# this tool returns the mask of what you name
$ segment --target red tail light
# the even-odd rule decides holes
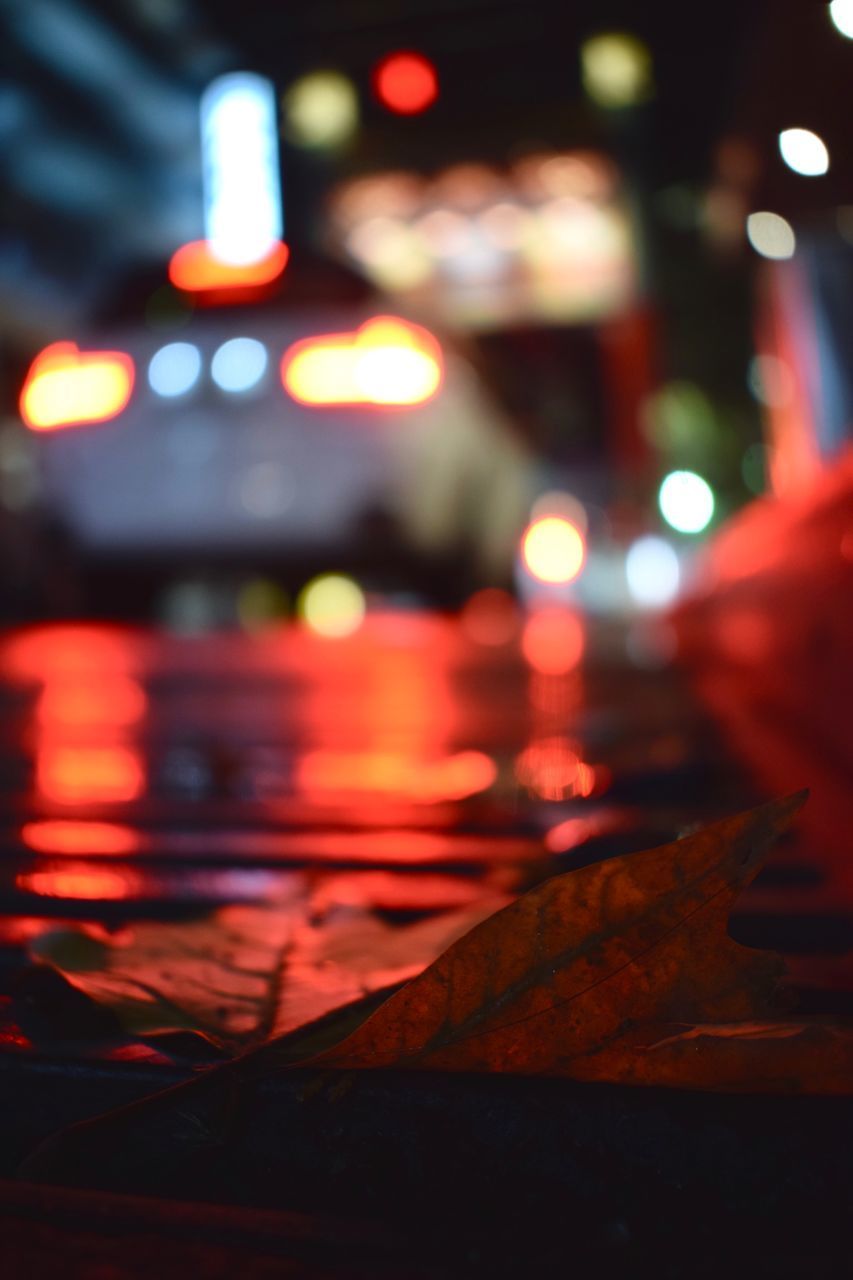
[[[322,335],[297,342],[284,354],[281,365],[282,382],[289,394],[300,403],[315,406],[371,405],[378,406],[414,406],[430,400],[439,389],[443,374],[442,350],[435,338],[424,329],[394,317],[381,316],[371,319],[354,332]]]
[[[134,364],[129,354],[112,351],[81,352],[74,343],[59,342],[45,348],[34,361],[29,371],[20,398],[20,412],[25,423],[34,431],[48,431],[75,425],[106,421],[118,415],[128,405],[134,382]]]
[[[243,264],[233,264],[222,261],[213,256],[207,241],[201,240],[185,244],[173,254],[169,266],[169,277],[173,285],[188,293],[214,293],[257,289],[270,284],[281,275],[288,261],[289,249],[285,243],[276,241],[264,257],[254,262]]]

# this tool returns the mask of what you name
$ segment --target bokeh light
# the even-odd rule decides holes
[[[746,221],[746,234],[751,246],[760,256],[773,260],[783,260],[792,258],[796,249],[796,238],[792,226],[786,219],[775,213],[766,211],[759,211],[749,215]]]
[[[106,421],[118,415],[128,404],[134,384],[134,365],[130,355],[115,351],[83,352],[72,342],[58,342],[44,349],[34,360],[22,389],[19,407],[23,420],[32,430],[45,431],[73,425]]]
[[[331,638],[341,638],[352,634],[358,630],[364,620],[366,604],[363,592],[356,582],[344,575],[326,574],[313,579],[301,592],[297,601],[297,612],[307,627],[319,635]]]
[[[522,559],[529,573],[543,583],[565,585],[575,580],[582,570],[585,557],[585,546],[583,536],[574,523],[560,516],[548,515],[534,521],[529,525],[522,538]]]
[[[321,405],[371,404],[376,405],[415,405],[429,400],[438,390],[444,372],[440,346],[426,330],[392,317],[375,317],[354,333],[321,335],[294,343],[282,358],[281,374],[284,387],[293,398],[302,404]]]
[[[202,364],[200,351],[194,344],[185,342],[175,342],[163,346],[151,358],[148,368],[148,380],[150,388],[158,395],[169,398],[184,395],[194,387],[198,381],[201,371]]]
[[[663,539],[653,535],[648,535],[637,539],[628,550],[625,567],[628,589],[634,601],[642,607],[661,607],[670,603],[677,594],[680,583],[680,568],[677,554],[671,545]]]
[[[354,85],[347,77],[338,72],[328,70],[312,72],[298,79],[285,94],[283,102],[285,131],[290,140],[305,148],[332,148],[342,145],[352,136],[358,125],[358,99]]]
[[[578,666],[584,653],[585,635],[582,620],[576,612],[562,608],[555,607],[539,609],[526,620],[522,636],[522,653],[529,666],[535,671],[543,675],[565,675]]]
[[[246,337],[236,337],[227,341],[218,348],[213,357],[211,365],[211,377],[218,387],[226,392],[235,393],[245,392],[257,386],[265,374],[268,364],[268,354],[265,345],[257,339]]]
[[[658,497],[660,510],[667,523],[679,533],[699,533],[707,527],[714,515],[715,501],[711,488],[702,477],[691,471],[680,470],[668,474],[661,484]]]
[[[36,782],[39,793],[47,799],[57,803],[89,804],[123,802],[136,799],[143,793],[145,786],[145,769],[140,753],[128,747],[118,746],[44,746],[39,752],[36,770]]]
[[[584,88],[590,98],[599,105],[607,109],[629,107],[646,99],[651,95],[653,86],[651,57],[647,48],[640,40],[630,34],[614,32],[596,35],[584,41],[581,47],[581,69]]]
[[[21,839],[25,846],[34,852],[49,854],[92,855],[114,856],[131,854],[137,851],[140,843],[139,833],[133,828],[116,823],[76,820],[43,820],[25,823],[21,830]]]
[[[830,18],[839,33],[853,40],[853,0],[831,0],[829,7]]]
[[[829,171],[829,153],[824,141],[813,131],[801,128],[790,128],[779,132],[778,143],[781,156],[788,167],[795,172],[804,176],[821,176]]]
[[[488,647],[499,647],[507,644],[515,638],[519,629],[519,610],[513,598],[508,592],[498,588],[485,588],[471,595],[461,611],[460,622],[463,632],[476,643]]]
[[[261,289],[273,283],[283,272],[289,257],[289,248],[282,240],[272,244],[264,256],[250,263],[237,264],[221,261],[213,253],[207,241],[199,240],[184,244],[175,251],[170,259],[168,271],[170,281],[177,288],[186,292],[200,294]]]
[[[407,115],[419,114],[433,104],[438,94],[438,78],[433,64],[421,54],[414,52],[395,52],[381,61],[374,71],[373,82],[376,95],[381,103],[394,113]]]

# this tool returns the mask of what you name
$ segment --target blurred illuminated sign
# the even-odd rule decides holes
[[[267,257],[284,234],[279,179],[276,95],[272,83],[265,78],[245,71],[222,76],[211,82],[201,99],[201,129],[206,239],[214,259],[237,266],[254,263]]]
[[[449,323],[482,329],[530,319],[555,323],[599,321],[627,310],[634,300],[637,274],[634,234],[615,168],[604,156],[588,152],[550,153],[526,157],[506,172],[475,164],[455,166],[430,179],[411,172],[380,173],[337,186],[331,197],[329,230],[332,241],[379,288],[404,295]]]

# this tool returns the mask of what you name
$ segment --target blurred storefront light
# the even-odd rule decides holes
[[[600,106],[609,109],[631,107],[649,98],[653,91],[652,62],[648,48],[638,38],[626,33],[613,32],[595,35],[584,41],[581,47],[581,69],[584,88],[590,98]]]
[[[150,360],[148,368],[148,381],[151,388],[156,394],[167,398],[181,396],[190,391],[197,383],[201,372],[202,363],[200,351],[193,343],[175,342],[160,348]]]
[[[438,95],[438,78],[434,65],[424,56],[416,52],[401,51],[390,54],[378,64],[373,73],[373,83],[376,96],[385,107],[397,114],[412,115],[421,113],[434,103]]]
[[[760,256],[773,260],[784,260],[792,258],[796,249],[796,239],[794,231],[789,222],[780,215],[766,211],[760,211],[749,214],[746,221],[746,233],[751,246]]]
[[[828,173],[830,163],[828,150],[823,140],[813,131],[802,128],[790,128],[779,132],[778,141],[780,153],[786,165],[795,172],[804,176],[819,176]]]
[[[128,404],[133,387],[135,374],[133,361],[129,355],[115,351],[82,351],[72,342],[58,342],[44,349],[36,358],[30,368],[20,396],[20,412],[25,424],[35,431],[47,431],[70,426],[107,421],[117,416]]]
[[[285,132],[290,140],[302,147],[320,149],[340,147],[354,134],[358,126],[358,99],[354,85],[347,77],[336,71],[314,71],[298,79],[284,95],[283,104]]]
[[[703,531],[709,524],[714,514],[715,502],[712,490],[702,477],[691,471],[674,471],[667,475],[661,484],[658,497],[661,513],[668,524],[679,532],[693,534]]]
[[[676,597],[680,583],[680,569],[678,556],[673,547],[663,539],[653,535],[646,535],[633,542],[627,553],[625,567],[628,589],[635,603],[643,607],[659,608],[668,604]]]
[[[269,361],[267,349],[261,341],[250,337],[237,337],[224,342],[214,354],[211,365],[211,378],[221,390],[231,393],[241,393],[251,390],[259,384],[267,369]]]

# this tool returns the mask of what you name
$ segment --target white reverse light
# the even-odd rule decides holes
[[[148,381],[151,388],[156,394],[165,397],[177,397],[185,394],[193,388],[199,379],[202,364],[200,352],[194,344],[183,342],[174,342],[166,345],[159,349],[150,360],[148,368]]]
[[[750,214],[747,219],[746,227],[747,237],[754,250],[760,255],[768,259],[783,260],[793,257],[796,247],[796,239],[793,229],[786,219],[772,212],[763,211]]]
[[[263,377],[268,367],[268,353],[263,343],[256,339],[248,337],[239,337],[228,340],[218,348],[213,357],[211,365],[211,376],[218,387],[227,392],[238,393],[250,390],[258,384]]]
[[[659,505],[663,517],[672,528],[683,533],[699,533],[709,525],[714,512],[715,502],[712,490],[702,477],[691,471],[674,471],[666,476],[659,489]]]
[[[827,173],[829,166],[829,153],[823,140],[811,130],[800,128],[790,128],[780,132],[778,139],[780,153],[787,166],[795,172],[804,176],[819,176]]]
[[[252,73],[238,72],[218,77],[205,91],[201,100],[201,127],[204,191],[205,233],[213,256],[223,262],[243,265],[263,260],[282,236],[283,230],[279,174],[275,92],[271,81]]]
[[[670,603],[676,596],[680,582],[680,568],[677,554],[671,545],[660,537],[649,535],[637,539],[628,550],[625,568],[629,591],[636,604],[645,607],[662,607]]]

